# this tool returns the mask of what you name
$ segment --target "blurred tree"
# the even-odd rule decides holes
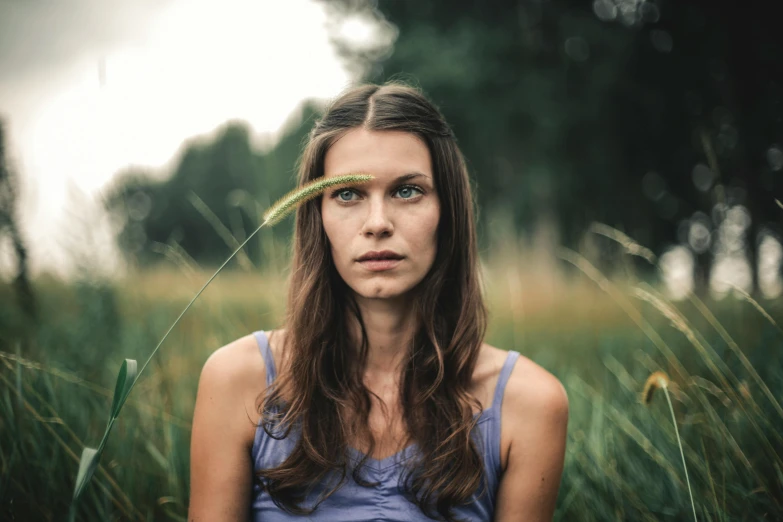
[[[641,185],[651,209],[650,232],[651,243],[659,249],[669,242],[679,241],[689,246],[697,259],[697,280],[706,288],[714,255],[725,246],[718,242],[719,230],[731,208],[746,208],[751,219],[744,236],[745,250],[755,274],[757,242],[764,228],[780,238],[780,212],[773,199],[780,196],[781,182],[775,172],[783,169],[783,78],[783,40],[779,36],[779,24],[783,11],[780,4],[757,1],[744,2],[741,7],[692,0],[688,2],[666,2],[661,4],[661,18],[640,33],[627,73],[653,97],[628,98],[617,113],[618,128],[626,131],[617,137],[625,141],[627,171],[643,176]]]
[[[701,266],[702,282],[706,282],[721,216],[735,204],[749,208],[754,221],[748,237],[752,243],[761,224],[779,220],[772,195],[781,186],[772,172],[783,168],[783,152],[780,148],[783,39],[779,38],[780,4],[756,0],[737,6],[694,1],[552,0],[500,0],[488,3],[460,0],[426,2],[336,0],[325,3],[331,15],[333,40],[345,58],[372,81],[412,77],[439,106],[453,126],[478,182],[478,200],[483,209],[509,208],[519,230],[530,229],[538,219],[554,220],[565,244],[575,244],[593,220],[619,228],[659,253],[670,243],[683,242],[693,250]],[[374,45],[353,42],[342,29],[358,19],[375,23],[383,35]],[[702,224],[710,234],[705,242],[690,232]]]
[[[5,123],[0,118],[0,241],[9,240],[16,266],[12,270],[13,285],[20,309],[28,320],[34,321],[37,317],[37,308],[35,295],[29,277],[27,260],[28,256],[26,246],[20,230],[18,212],[19,190],[19,183],[18,178],[11,166],[7,151]]]
[[[167,245],[199,263],[218,265],[260,224],[261,214],[272,201],[292,188],[294,169],[302,141],[319,109],[314,103],[305,103],[298,115],[288,122],[278,143],[267,152],[256,152],[251,146],[249,129],[242,123],[234,122],[222,127],[213,141],[193,140],[186,144],[180,160],[170,177],[161,181],[148,172],[130,171],[119,176],[107,195],[105,204],[119,224],[118,244],[127,257],[142,265],[160,261],[160,244]],[[252,241],[245,248],[249,259],[258,260],[262,255],[260,243]],[[281,237],[287,237],[291,224],[282,224],[274,231]]]
[[[131,172],[121,177],[116,189],[107,197],[107,207],[124,218],[124,225],[119,237],[122,249],[127,253],[134,253],[139,262],[147,263],[157,258],[150,242],[177,245],[197,260],[210,264],[218,263],[230,253],[224,237],[215,229],[215,220],[224,226],[230,221],[226,200],[232,190],[245,190],[252,193],[256,190],[255,156],[250,147],[248,131],[242,124],[230,123],[219,131],[217,138],[211,143],[191,142],[187,144],[179,162],[170,179],[161,182],[139,172]],[[247,226],[247,216],[242,216],[242,225]],[[204,215],[209,216],[214,216],[213,223]],[[202,202],[198,208],[193,202]]]

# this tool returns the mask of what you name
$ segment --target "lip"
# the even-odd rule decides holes
[[[360,261],[361,265],[371,271],[383,271],[390,270],[396,267],[403,259],[370,259],[368,260]]]
[[[370,260],[379,260],[385,258],[392,258],[395,260],[399,260],[405,257],[391,250],[384,250],[382,251],[370,251],[366,252],[356,260],[362,262]]]

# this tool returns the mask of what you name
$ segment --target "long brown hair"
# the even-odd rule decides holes
[[[452,507],[468,503],[483,483],[483,457],[470,434],[478,421],[472,412],[482,406],[469,391],[479,351],[486,332],[487,312],[482,296],[472,192],[465,162],[450,128],[437,108],[417,89],[396,83],[363,85],[349,89],[334,101],[312,130],[299,162],[298,186],[324,175],[324,160],[329,147],[349,130],[361,127],[376,131],[390,130],[405,131],[418,136],[429,148],[441,211],[437,232],[437,254],[431,269],[416,288],[414,303],[417,326],[400,381],[400,395],[408,442],[415,441],[419,452],[414,466],[405,469],[403,489],[428,517],[454,520]],[[311,486],[336,476],[340,477],[318,503],[342,486],[348,472],[361,486],[374,486],[360,475],[362,467],[376,445],[368,424],[372,396],[362,380],[368,348],[366,329],[354,297],[335,269],[321,217],[319,198],[301,205],[297,210],[285,325],[285,356],[289,366],[267,390],[260,404],[264,429],[271,437],[285,437],[294,426],[301,434],[289,457],[277,467],[256,472],[261,483],[279,507],[296,514],[310,514],[315,508],[301,507]],[[368,444],[369,450],[355,467],[349,464],[348,443],[354,436]],[[361,326],[361,344],[357,347],[349,340],[349,313]]]

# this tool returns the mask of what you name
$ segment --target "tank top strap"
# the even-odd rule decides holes
[[[254,334],[262,356],[264,360],[266,371],[266,382],[267,386],[270,386],[276,377],[276,369],[273,357],[271,351],[267,335],[265,331],[256,331]]]
[[[501,368],[491,404],[488,410],[486,410],[489,420],[485,425],[485,430],[481,435],[488,438],[484,441],[485,447],[485,456],[489,459],[488,466],[494,470],[497,477],[501,472],[501,410],[505,389],[515,364],[521,353],[513,351],[508,351],[506,358]]]
[[[500,411],[505,388],[514,366],[521,353],[514,351],[509,351],[500,372],[497,384],[495,390],[491,407],[493,409]]]

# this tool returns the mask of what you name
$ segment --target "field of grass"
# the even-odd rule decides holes
[[[742,296],[716,301],[694,298],[669,303],[655,281],[639,282],[630,277],[608,279],[576,257],[579,269],[562,260],[529,255],[513,250],[497,253],[484,265],[491,320],[487,343],[519,351],[554,373],[566,386],[570,402],[567,455],[555,520],[567,521],[646,520],[693,520],[689,480],[698,521],[783,520],[783,331],[783,311],[779,301],[752,302]],[[188,301],[211,275],[205,271],[174,269],[137,274],[112,284],[88,282],[66,284],[44,278],[35,282],[41,313],[35,328],[22,329],[10,287],[0,289],[0,520],[62,520],[68,511],[81,448],[96,445],[103,434],[117,371],[125,357],[143,362]],[[112,432],[100,466],[79,504],[78,520],[186,520],[190,425],[200,369],[211,351],[254,330],[278,327],[285,295],[285,273],[222,272],[180,322],[136,385]],[[688,482],[666,395],[658,389],[647,405],[640,400],[646,379],[655,371],[665,371],[688,472]]]

